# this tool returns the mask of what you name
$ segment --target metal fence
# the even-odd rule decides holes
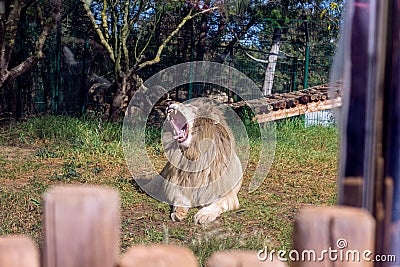
[[[292,20],[287,22],[287,25],[282,31],[280,43],[280,51],[277,59],[272,91],[272,93],[285,93],[304,89],[329,82],[329,73],[330,67],[335,50],[338,36],[337,26],[333,27],[331,24],[324,22],[301,20]],[[276,28],[273,23],[273,20],[265,19],[263,23],[270,26],[257,33],[255,37],[250,34],[246,35],[238,44],[228,49],[227,46],[222,46],[216,47],[211,56],[206,59],[208,60],[225,64],[237,69],[253,80],[261,90],[263,86],[268,65],[269,50],[272,42],[273,33]],[[210,84],[202,84],[196,83],[179,87],[175,95],[183,97],[177,100],[184,100],[190,97],[196,97],[218,92],[231,97],[229,90]],[[171,56],[164,56],[159,64],[143,71],[140,74],[144,81],[152,75],[165,68],[173,65],[179,63],[196,60],[195,56],[187,57],[181,60],[175,58],[171,61]],[[195,54],[189,50],[194,50],[194,43],[187,47],[189,56]],[[236,101],[235,97],[230,101]]]
[[[88,108],[100,113],[104,104],[111,101],[111,91],[110,64],[103,52],[91,43],[90,36],[81,32],[76,34],[69,32],[68,40],[63,37],[64,32],[69,29],[68,25],[60,25],[48,40],[45,49],[46,58],[30,71],[18,78],[12,86],[15,92],[16,110],[10,110],[19,116],[48,113],[61,114],[84,114]],[[292,20],[287,22],[281,27],[280,47],[277,59],[272,91],[280,93],[300,90],[312,86],[328,82],[330,64],[335,51],[338,26],[331,23],[305,20]],[[203,59],[227,64],[239,70],[252,79],[261,89],[264,82],[273,35],[277,27],[273,19],[265,19],[256,25],[233,46],[228,48],[225,44],[229,43],[229,38],[220,45],[213,48]],[[179,63],[198,60],[194,52],[198,34],[195,21],[180,32],[177,37],[173,39],[168,49],[163,55],[160,63],[145,69],[139,72],[140,77],[144,80],[165,68]],[[226,88],[220,88],[207,84],[194,84],[177,88],[185,98],[195,97],[217,92],[226,94],[231,102],[236,100]],[[0,92],[0,113],[9,111],[9,97],[5,92]],[[90,86],[94,83],[99,81],[103,88],[103,97],[99,98],[90,94]],[[23,45],[24,40],[18,40]],[[158,47],[154,44],[154,51]]]

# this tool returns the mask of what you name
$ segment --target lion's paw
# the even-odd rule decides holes
[[[198,211],[194,217],[194,222],[200,224],[205,224],[213,222],[219,215],[219,214],[218,210],[214,209],[212,209],[209,207],[204,207]]]
[[[185,219],[188,213],[188,209],[187,208],[179,207],[174,207],[174,211],[170,214],[171,218],[174,222],[179,222]]]
[[[172,221],[177,222],[178,222],[182,221],[185,217],[179,215],[178,213],[174,212],[170,214],[170,216],[172,220]]]

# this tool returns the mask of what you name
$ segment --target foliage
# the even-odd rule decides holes
[[[19,144],[34,145],[41,140],[46,140],[54,146],[53,148],[46,146],[35,153],[40,157],[48,157],[62,156],[65,154],[59,154],[53,150],[58,150],[57,146],[66,148],[65,153],[71,152],[78,153],[81,151],[86,151],[89,153],[104,153],[104,155],[113,156],[117,153],[122,153],[118,142],[122,133],[120,126],[117,124],[105,123],[85,117],[81,118],[77,118],[62,116],[42,116],[29,119],[28,121],[19,124],[16,128],[10,126],[11,131],[8,135],[4,129],[1,130],[0,140],[12,144]]]
[[[20,104],[21,115],[42,112],[70,113],[68,108],[55,107],[58,102],[82,98],[75,105],[88,107],[88,102],[97,101],[95,104],[103,109],[104,117],[116,117],[123,113],[130,98],[144,79],[165,67],[192,60],[210,60],[234,65],[243,62],[261,79],[266,66],[252,60],[249,55],[262,60],[267,60],[273,36],[276,28],[282,32],[281,56],[278,61],[278,68],[286,67],[290,73],[292,65],[298,65],[298,72],[303,72],[302,66],[304,61],[306,40],[303,20],[315,21],[319,31],[312,43],[325,44],[324,49],[319,46],[311,47],[313,55],[321,60],[314,63],[316,74],[310,74],[310,83],[315,84],[323,81],[324,77],[318,77],[318,73],[326,73],[335,48],[335,39],[337,35],[342,9],[342,1],[322,0],[300,0],[266,1],[262,0],[228,1],[211,0],[195,1],[137,0],[133,1],[101,0],[88,1],[80,0],[71,0],[56,2],[62,4],[58,9],[48,1],[34,1],[20,0],[22,19],[14,21],[14,28],[3,29],[7,34],[0,36],[3,43],[13,48],[6,53],[12,59],[7,66],[2,66],[3,76],[11,80],[22,73],[18,72],[10,76],[9,71],[31,56],[37,56],[24,71],[33,70],[14,85],[12,82],[0,85],[0,113],[7,111],[16,114]],[[97,77],[109,80],[107,89],[95,91],[104,96],[100,99],[92,100],[93,96],[85,97],[84,91],[98,83]],[[290,77],[280,70],[274,78],[277,92],[293,86],[286,82]],[[5,18],[9,18],[11,7],[7,5],[5,13],[0,14]],[[326,37],[332,35],[332,44]],[[37,49],[38,44],[42,52],[38,54]],[[46,38],[40,38],[45,31]],[[302,80],[298,78],[298,84],[302,84]]]

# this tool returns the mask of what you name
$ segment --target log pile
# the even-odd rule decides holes
[[[257,99],[239,102],[231,104],[231,107],[236,110],[242,108],[247,105],[250,105],[254,109],[256,117],[259,123],[276,120],[289,117],[296,116],[312,112],[335,108],[341,106],[341,92],[342,82],[336,82],[332,87],[328,84],[319,85],[303,90],[280,94],[271,94],[261,99]]]
[[[250,106],[254,109],[257,121],[260,123],[277,120],[294,116],[297,116],[312,112],[331,109],[341,106],[341,91],[342,85],[341,81],[337,81],[331,88],[330,84],[325,84],[312,87],[303,90],[280,94],[276,93],[263,98],[237,102],[229,104],[234,110],[239,112],[247,106]],[[165,111],[168,101],[172,100],[165,97],[160,100],[154,107],[150,115],[148,120],[152,125],[161,126],[165,119]],[[210,96],[208,97],[215,98],[214,96]]]

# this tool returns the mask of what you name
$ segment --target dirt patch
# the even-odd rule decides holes
[[[0,159],[7,160],[31,160],[34,156],[34,154],[37,149],[35,148],[24,147],[12,146],[0,146]]]
[[[12,146],[0,146],[0,167],[2,171],[1,174],[1,184],[15,187],[19,187],[25,185],[28,181],[30,176],[33,175],[32,169],[26,165],[37,165],[38,160],[35,156],[35,149],[33,148],[22,147]]]

